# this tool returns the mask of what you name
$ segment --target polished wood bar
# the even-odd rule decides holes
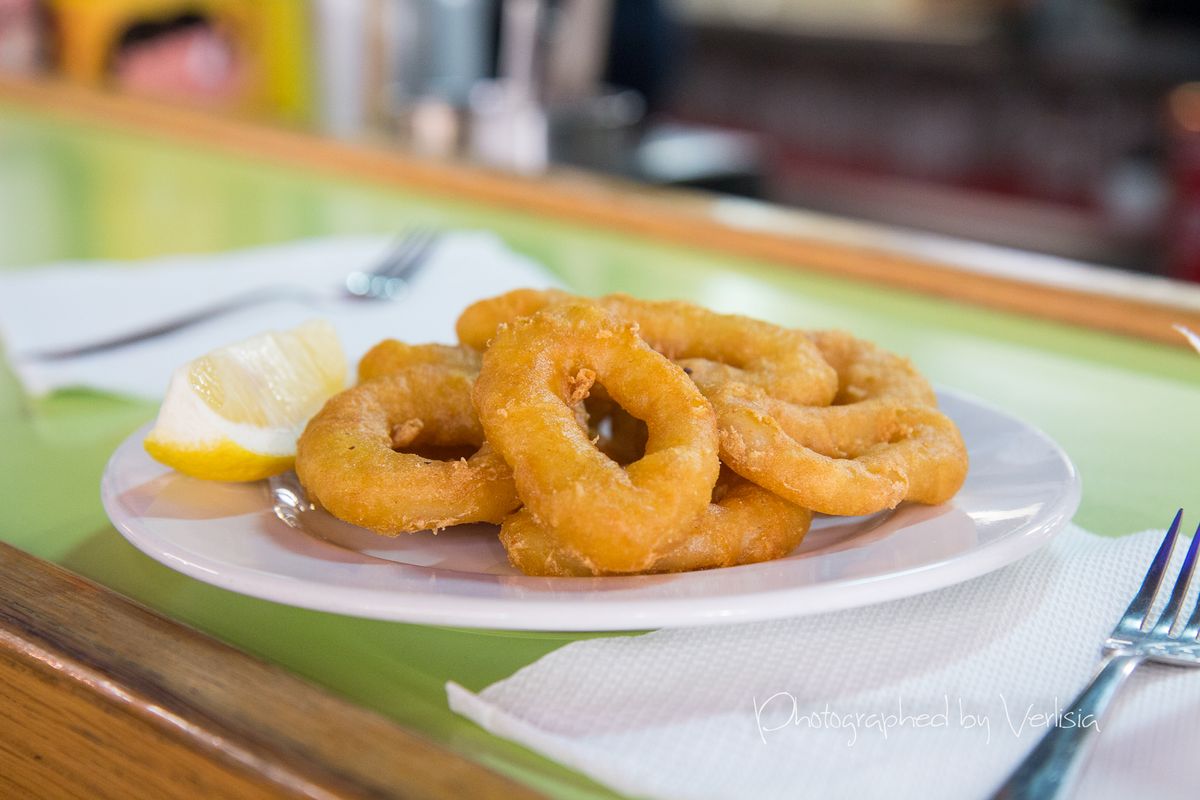
[[[220,797],[275,798],[532,798],[538,795],[375,714],[340,699],[278,667],[266,664],[54,565],[0,543],[0,797],[171,798]]]

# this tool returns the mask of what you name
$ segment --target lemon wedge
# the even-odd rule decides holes
[[[225,481],[253,481],[284,472],[292,467],[297,440],[305,425],[329,397],[346,387],[347,368],[344,353],[332,324],[317,319],[289,331],[265,333],[213,351],[179,367],[173,375],[155,424],[143,444],[154,459],[183,473],[202,479]]]

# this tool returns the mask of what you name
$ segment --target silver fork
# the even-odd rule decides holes
[[[232,312],[266,302],[291,299],[307,302],[321,299],[315,291],[282,285],[250,291],[148,327],[115,337],[85,345],[53,350],[20,353],[20,358],[44,361],[64,360],[119,348],[175,332]],[[368,271],[356,270],[348,275],[339,291],[348,297],[360,300],[391,300],[398,297],[424,265],[440,235],[436,230],[420,228],[402,235],[383,259]]]
[[[1104,659],[1091,682],[1063,712],[1075,712],[1075,721],[1096,720],[1096,725],[1054,726],[993,796],[991,800],[1041,800],[1066,797],[1080,774],[1086,757],[1099,732],[1098,722],[1124,682],[1141,663],[1149,661],[1180,666],[1200,666],[1200,600],[1196,604],[1189,618],[1175,634],[1194,571],[1200,539],[1200,527],[1193,537],[1165,607],[1151,627],[1149,617],[1171,558],[1183,512],[1179,509],[1136,595],[1103,646]]]

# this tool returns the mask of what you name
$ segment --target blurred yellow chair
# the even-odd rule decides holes
[[[313,71],[309,55],[311,48],[306,3],[302,0],[258,0],[250,4],[241,0],[47,0],[59,35],[57,60],[64,75],[73,80],[94,85],[146,87],[156,81],[161,91],[146,90],[179,101],[267,114],[302,123],[311,119]],[[212,93],[211,97],[191,96],[185,91],[169,91],[172,64],[198,72],[206,64],[197,64],[196,54],[207,52],[194,48],[173,54],[161,47],[156,60],[143,58],[137,63],[139,79],[126,81],[120,72],[134,48],[140,48],[139,57],[172,35],[186,35],[188,30],[205,30],[212,39],[229,43],[230,70],[238,70],[226,94]]]

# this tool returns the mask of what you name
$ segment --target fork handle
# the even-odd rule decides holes
[[[1078,777],[1099,732],[1098,722],[1121,686],[1137,666],[1145,659],[1141,656],[1125,653],[1116,653],[1107,657],[1090,683],[1068,706],[1064,713],[1074,713],[1074,726],[1055,725],[1041,740],[996,792],[990,800],[1048,800],[1067,797]]]
[[[314,294],[307,290],[284,286],[271,286],[252,290],[184,314],[128,333],[85,345],[54,350],[19,353],[21,358],[39,361],[58,361],[94,354],[120,348],[176,332],[224,315],[262,303],[281,300],[311,300]]]

